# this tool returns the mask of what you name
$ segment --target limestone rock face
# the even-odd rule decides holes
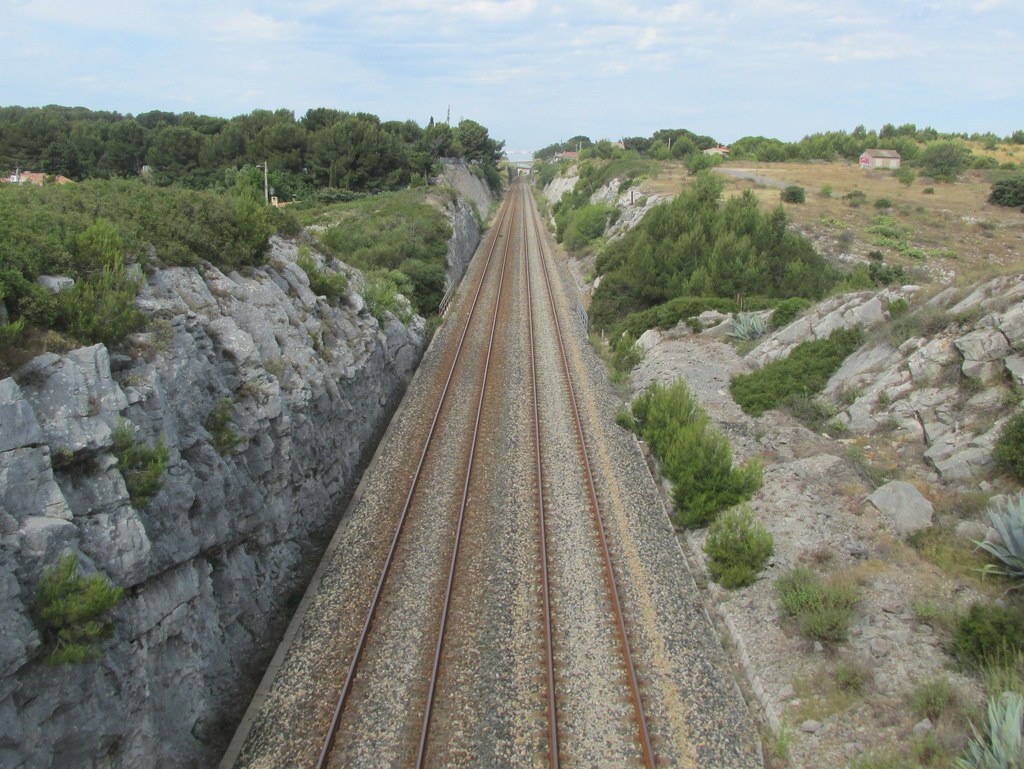
[[[898,534],[904,537],[930,525],[933,512],[932,504],[911,484],[903,481],[892,481],[875,490],[867,499],[881,512],[889,518]]]
[[[361,278],[344,264],[313,253],[321,269],[350,272],[350,295],[333,304],[311,292],[305,272],[295,264],[297,243],[273,237],[267,265],[228,275],[213,267],[160,269],[149,275],[137,303],[152,319],[149,329],[132,337],[113,362],[104,345],[39,356],[0,384],[0,765],[137,769],[215,765],[291,615],[289,601],[306,583],[425,348],[424,320],[377,322],[356,292]],[[32,620],[36,586],[45,568],[67,551],[76,554],[82,573],[100,573],[127,593],[114,614],[114,636],[103,644],[103,662],[55,668],[46,664],[47,644]],[[168,456],[162,488],[145,504],[132,502],[113,448],[113,430],[126,419],[138,443],[166,445]],[[465,201],[449,206],[454,228],[452,276],[459,277],[480,238],[478,225]],[[218,409],[227,416],[226,424],[211,417]]]

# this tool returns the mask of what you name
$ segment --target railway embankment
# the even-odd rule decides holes
[[[213,267],[160,269],[148,275],[137,304],[152,318],[150,327],[114,353],[99,345],[39,356],[0,383],[0,750],[0,765],[43,767],[177,767],[214,765],[264,669],[367,461],[418,364],[427,342],[424,319],[375,318],[363,299],[359,274],[304,248],[294,241],[274,237],[266,266],[228,274]],[[48,663],[55,642],[39,621],[38,585],[46,567],[68,551],[76,556],[80,574],[97,574],[125,591],[97,661],[57,666]],[[452,277],[460,276],[480,237],[480,225],[465,197],[457,196],[445,208],[454,233],[448,245]],[[164,447],[162,487],[146,489],[128,468],[128,456],[142,447]],[[330,301],[312,291],[302,260],[311,258],[324,273],[344,268],[350,283],[343,297]]]

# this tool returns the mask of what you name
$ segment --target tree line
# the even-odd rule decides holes
[[[862,124],[849,132],[841,130],[810,134],[795,142],[788,142],[762,136],[747,136],[737,140],[729,147],[730,158],[772,162],[808,160],[855,160],[867,149],[891,149],[899,152],[905,161],[914,161],[930,145],[936,142],[955,143],[967,140],[979,142],[987,149],[993,149],[1000,144],[1024,145],[1024,130],[1018,130],[1003,138],[993,133],[942,133],[930,127],[919,128],[913,123],[898,125],[887,123],[879,130],[868,130]],[[548,160],[565,151],[578,151],[581,158],[612,158],[617,150],[635,151],[638,155],[658,160],[687,160],[712,147],[720,145],[712,136],[700,135],[686,129],[662,129],[647,137],[626,137],[621,140],[622,147],[607,140],[594,141],[583,135],[549,145],[535,152],[537,159]],[[970,158],[970,165],[983,168],[999,165],[993,158],[975,155]]]
[[[259,110],[229,118],[154,110],[136,115],[54,105],[38,108],[0,107],[0,169],[10,173],[18,169],[63,175],[73,180],[136,177],[145,170],[157,185],[175,184],[199,190],[224,186],[225,171],[267,163],[271,185],[282,199],[305,197],[323,187],[364,193],[399,188],[427,179],[441,157],[461,157],[478,166],[492,188],[501,185],[495,162],[501,159],[504,142],[494,140],[483,125],[466,118],[454,126],[431,119],[424,128],[412,120],[383,121],[375,115],[322,108],[310,109],[298,120],[290,109]]]

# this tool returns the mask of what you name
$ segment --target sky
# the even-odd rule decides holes
[[[684,0],[680,2],[621,0],[298,0],[273,3],[250,0],[88,0],[0,0],[0,29],[4,30],[4,74],[0,86],[0,105],[38,106],[60,104],[136,114],[154,109],[229,117],[258,109],[291,109],[299,117],[314,106],[373,113],[385,120],[474,119],[512,152],[527,152],[578,135],[615,140],[627,136],[648,136],[662,128],[687,128],[727,144],[743,136],[760,135],[791,141],[815,132],[908,123],[949,131],[1009,133],[1024,128],[1024,0]]]

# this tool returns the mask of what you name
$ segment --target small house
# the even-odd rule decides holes
[[[883,169],[898,170],[901,166],[902,159],[899,153],[893,150],[877,149],[868,149],[863,152],[860,157],[859,162],[861,168],[866,170]]]
[[[711,156],[717,156],[726,161],[729,157],[729,148],[724,146],[715,146],[702,150],[703,154]]]

